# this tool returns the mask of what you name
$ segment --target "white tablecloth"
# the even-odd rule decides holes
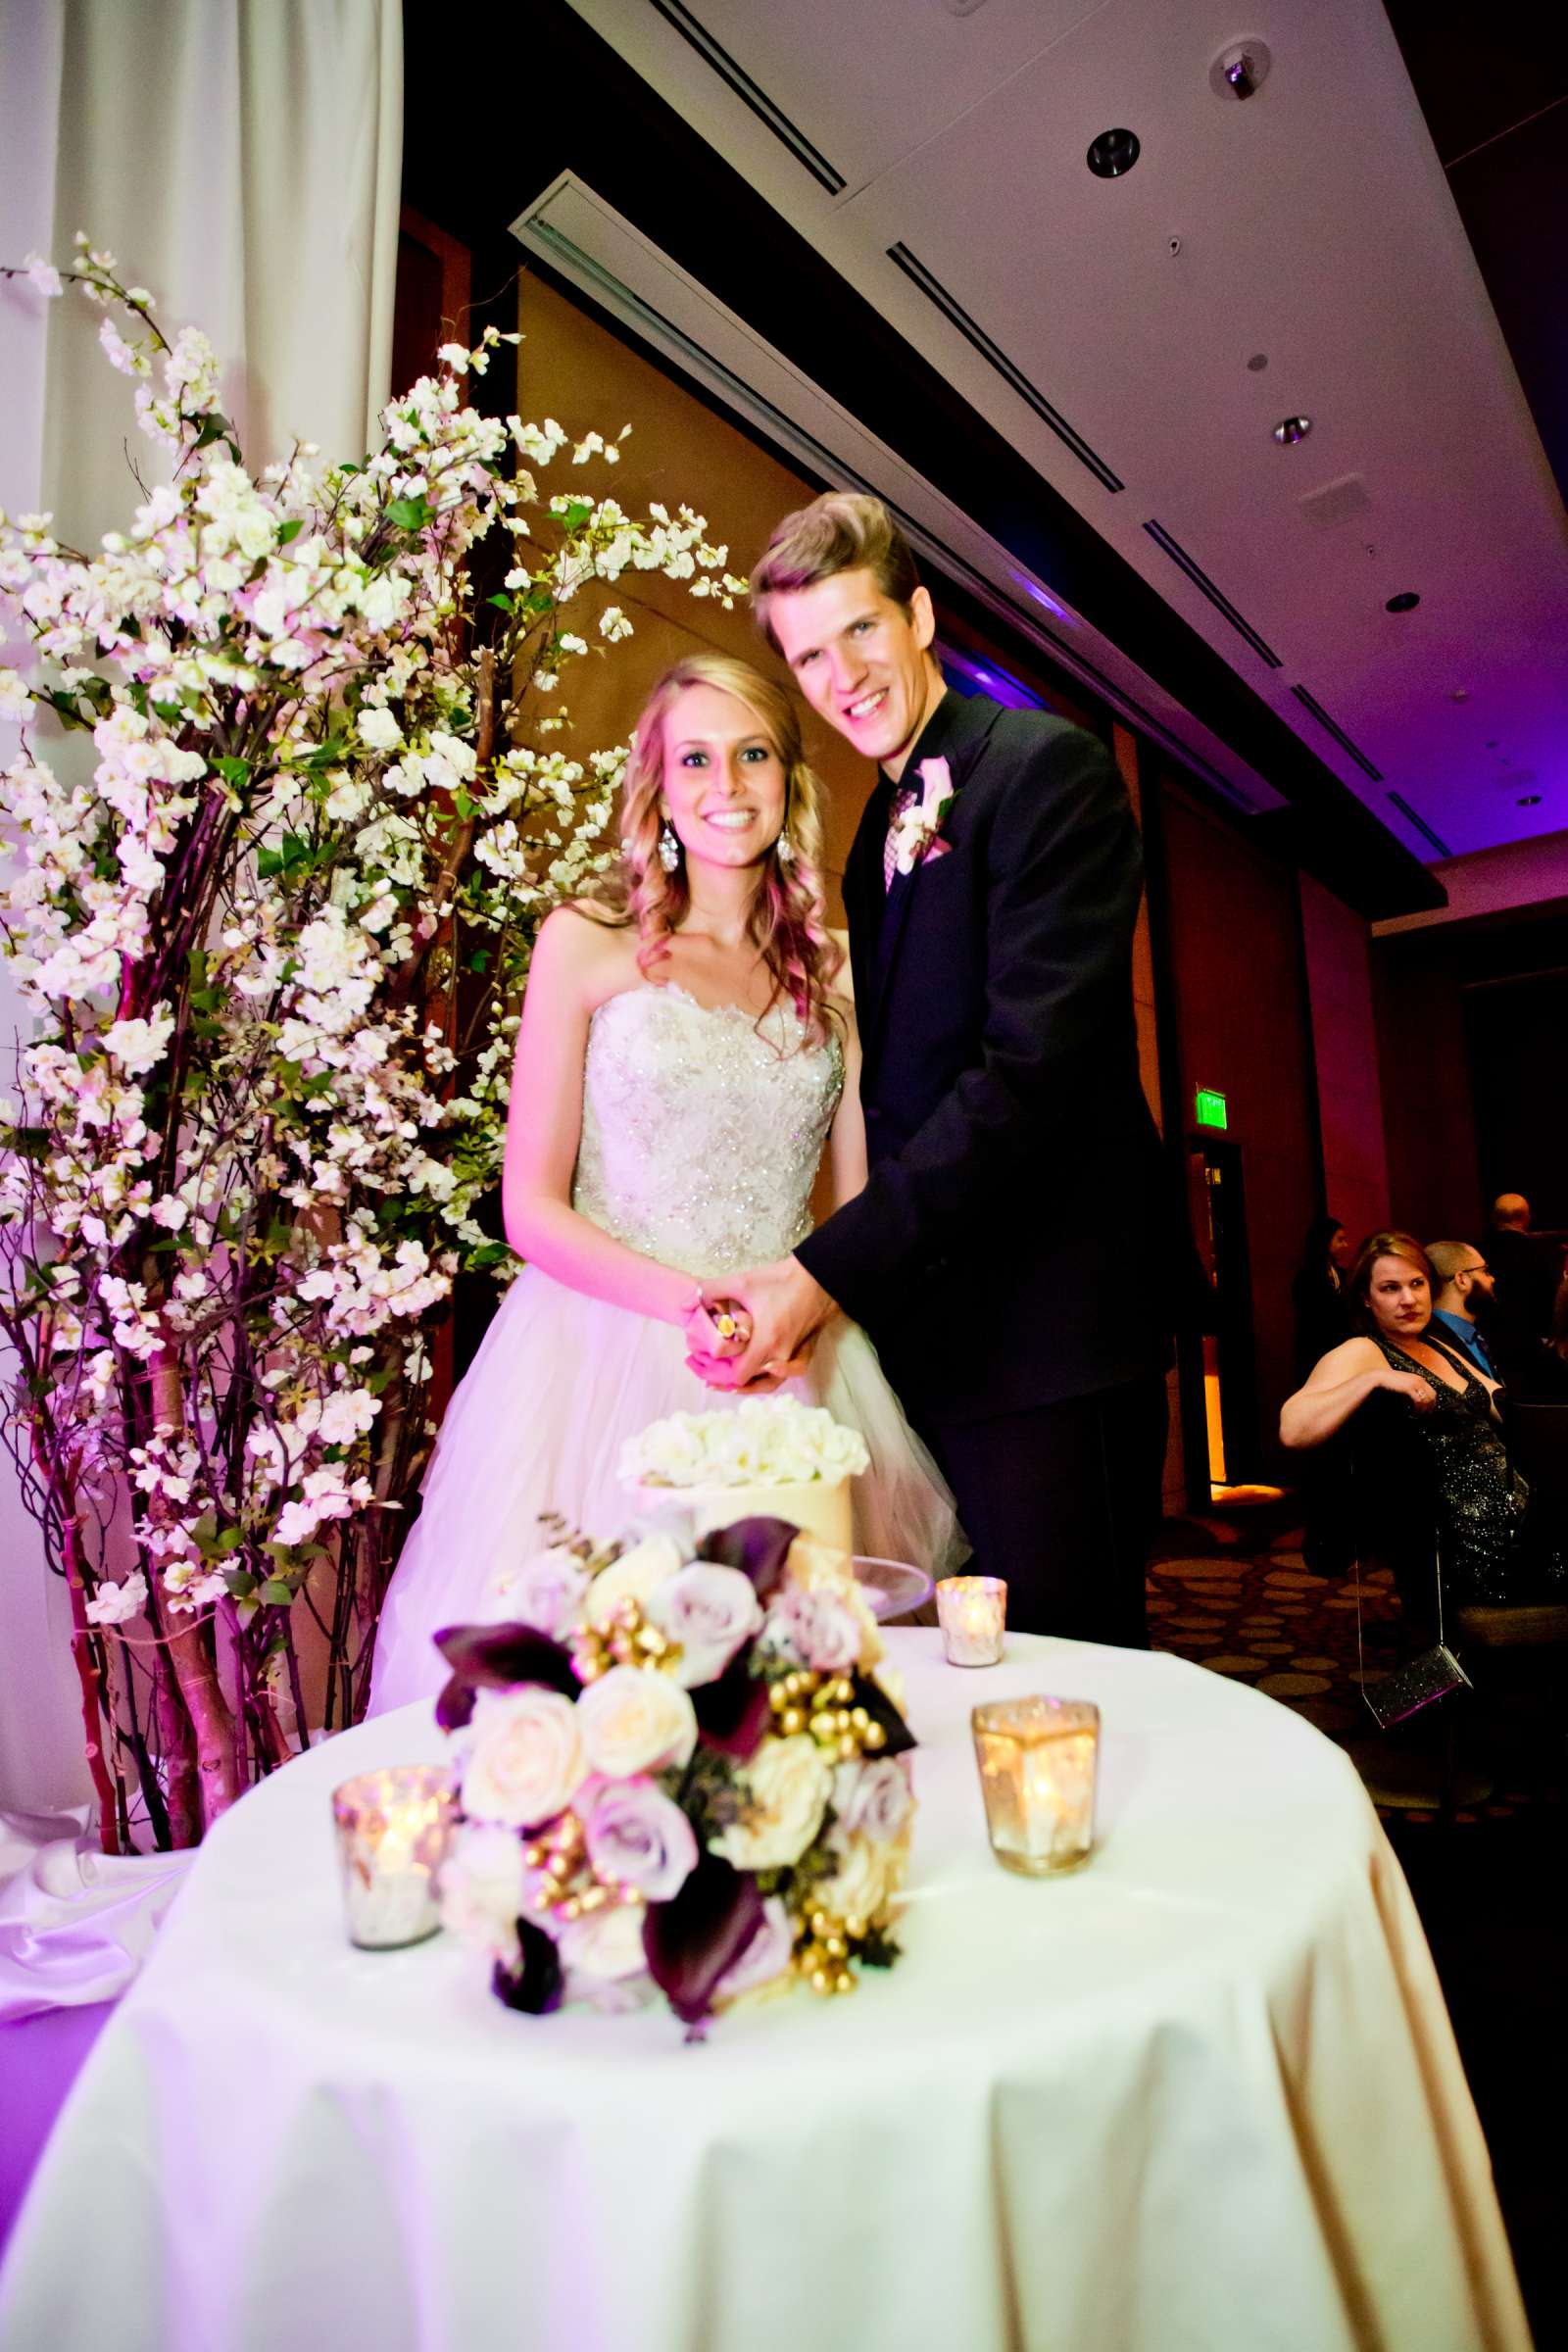
[[[829,2003],[804,1993],[721,2021],[694,2047],[667,2014],[519,2016],[492,2001],[480,1966],[448,1936],[398,1954],[357,1953],[343,1937],[327,1794],[352,1770],[442,1752],[427,1707],[384,1717],[296,1761],[244,1800],[204,1847],[148,1965],[102,2035],[51,2139],[0,2281],[0,2339],[10,2352],[273,2352],[280,2344],[358,2352],[1339,2352],[1342,2346],[1466,2352],[1529,2343],[1480,2132],[1423,1937],[1397,1868],[1348,1761],[1301,1721],[1258,1694],[1172,1659],[1017,1637],[1003,1667],[969,1674],[944,1666],[934,1633],[892,1637],[918,1738],[919,1815],[901,1967]],[[1099,1700],[1104,1723],[1101,1848],[1086,1871],[1054,1883],[1015,1879],[990,1859],[966,1716],[977,1699],[1043,1689]]]

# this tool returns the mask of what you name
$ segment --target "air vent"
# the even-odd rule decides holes
[[[818,183],[834,196],[842,192],[848,181],[682,3],[678,0],[652,0],[652,5],[731,88]]]
[[[1446,858],[1453,855],[1451,849],[1398,792],[1391,791],[1388,797],[1410,826],[1424,838],[1441,857]]]
[[[1382,774],[1348,735],[1326,711],[1311,693],[1301,685],[1292,687],[1293,695],[1355,764],[1373,781],[1382,781]]]
[[[1302,497],[1298,502],[1299,510],[1305,518],[1318,528],[1331,528],[1371,508],[1372,502],[1360,474],[1350,474],[1333,481]]]
[[[925,266],[902,242],[888,249],[888,256],[1024,402],[1037,415],[1109,492],[1120,492],[1124,483]]]
[[[1144,526],[1148,533],[1225,618],[1270,667],[1283,667],[1281,659],[1196,562],[1157,521],[1150,520]]]

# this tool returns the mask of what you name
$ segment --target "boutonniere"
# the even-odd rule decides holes
[[[906,875],[927,858],[948,854],[952,845],[939,838],[941,826],[956,794],[947,760],[933,757],[920,762],[917,770],[923,787],[919,798],[908,802],[898,816],[894,828],[895,864],[898,872]]]

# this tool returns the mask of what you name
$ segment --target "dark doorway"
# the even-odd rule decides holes
[[[1214,1290],[1213,1330],[1203,1336],[1201,1418],[1211,1493],[1255,1482],[1261,1475],[1251,1281],[1242,1147],[1219,1136],[1194,1135],[1189,1145],[1190,1203],[1196,1244]],[[1198,1398],[1187,1398],[1184,1419],[1190,1428],[1198,1418]],[[1198,1368],[1195,1354],[1188,1380]]]

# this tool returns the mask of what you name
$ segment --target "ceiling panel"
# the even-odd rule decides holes
[[[1273,53],[1269,77],[1246,105],[1214,93],[1209,69],[1238,33],[1237,16],[1212,0],[1109,0],[1094,10],[992,0],[956,19],[937,0],[693,1],[705,22],[838,161],[852,184],[831,200],[645,0],[576,0],[584,14],[717,146],[1412,847],[1435,854],[1388,796],[1396,791],[1450,850],[1465,850],[1568,824],[1568,522],[1387,18],[1370,0],[1263,1],[1244,23]],[[1136,170],[1108,182],[1085,169],[1088,142],[1113,124],[1132,127],[1143,144]],[[1298,447],[1277,447],[1270,428],[1296,413],[1313,419]],[[1327,489],[1341,519],[1314,522],[1300,502]],[[1310,713],[1329,712],[1375,778]],[[1388,597],[1417,591],[1415,612],[1389,615]]]
[[[1103,0],[791,0],[762,9],[745,0],[639,0],[636,5],[657,9],[691,45],[713,41],[809,140],[852,191],[902,159],[1107,3]]]

